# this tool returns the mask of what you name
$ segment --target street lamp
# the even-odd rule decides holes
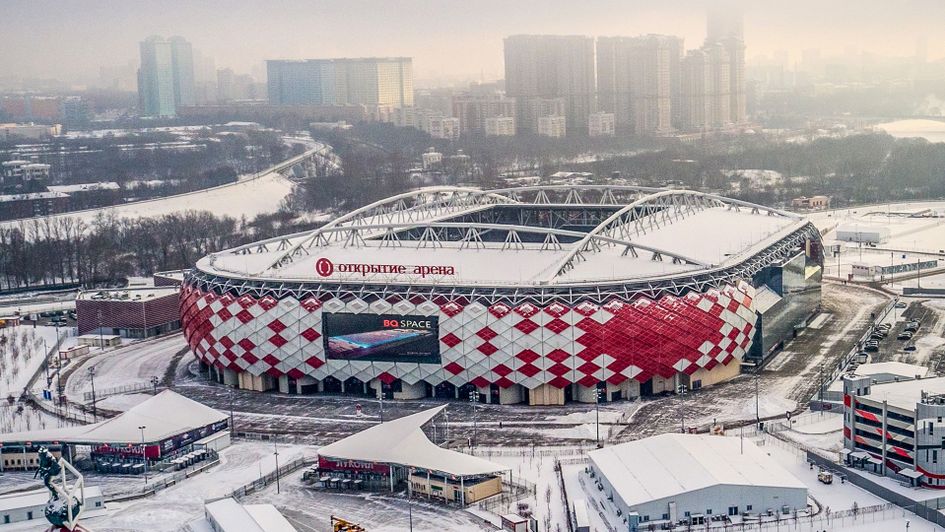
[[[469,400],[473,409],[473,415],[474,431],[473,436],[470,447],[473,447],[477,440],[478,431],[477,418],[478,414],[477,409],[477,404],[479,400],[479,394],[478,390],[474,389],[469,392]]]
[[[146,454],[146,448],[144,431],[147,427],[142,425],[137,428],[141,431],[141,441],[142,457],[144,462],[145,470],[145,483],[147,486],[148,478],[148,460]]]
[[[377,397],[379,401],[380,407],[380,422],[383,423],[384,421],[384,391],[383,389],[384,385],[383,381],[379,381]]]
[[[97,421],[96,397],[94,383],[94,376],[96,371],[94,366],[90,366],[87,371],[89,375],[91,380],[92,398],[93,420]]]
[[[684,384],[678,384],[676,390],[677,393],[680,397],[679,405],[679,409],[681,428],[681,434],[686,432],[685,424],[684,409],[684,398],[688,391],[688,387]]]
[[[97,313],[98,324],[100,339],[100,350],[103,351],[105,346],[103,336],[103,314],[101,310],[98,310]]]
[[[602,390],[599,386],[595,386],[595,408],[596,430],[596,444],[599,449],[601,446],[600,436],[599,415],[599,405],[601,401]]]
[[[280,474],[278,458],[279,455],[277,445],[277,439],[274,437],[273,441],[274,445],[274,451],[276,475],[277,490],[277,494],[281,493],[280,480]]]

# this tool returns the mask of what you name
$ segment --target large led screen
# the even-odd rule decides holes
[[[439,350],[438,327],[438,318],[429,316],[360,314],[342,313],[325,313],[323,317],[323,328],[325,347],[328,359],[397,362],[407,362],[439,364],[441,360]]]

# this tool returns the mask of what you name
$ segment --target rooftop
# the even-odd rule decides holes
[[[720,485],[806,489],[804,484],[749,440],[743,442],[738,438],[708,435],[664,434],[588,452],[589,458],[606,477],[622,500],[630,507],[685,493]]]
[[[881,402],[885,400],[891,406],[906,410],[912,411],[921,400],[923,391],[934,395],[945,394],[945,377],[930,378],[881,384],[876,384],[870,387],[870,394],[864,397],[871,400]]]
[[[764,207],[692,191],[597,185],[548,185],[488,191],[450,187],[432,187],[389,198],[343,216],[316,230],[258,242],[207,256],[196,265],[203,272],[229,277],[302,282],[402,283],[434,285],[443,283],[474,286],[528,286],[589,285],[599,283],[671,278],[709,272],[739,264],[808,225],[801,217]]]
[[[188,431],[204,427],[228,419],[227,415],[169,390],[165,390],[115,417],[101,422],[88,425],[53,429],[4,434],[0,434],[0,443],[27,442],[57,442],[75,444],[107,443],[113,445],[124,444],[139,445],[143,437],[147,443],[155,443]],[[143,434],[139,427],[145,426]]]
[[[177,287],[146,287],[144,288],[135,288],[116,290],[91,290],[81,291],[77,296],[77,300],[121,301],[136,302],[148,301],[177,294],[179,291]]]
[[[327,458],[385,463],[418,468],[459,476],[473,476],[484,475],[508,470],[508,467],[477,457],[439,447],[428,439],[421,428],[448,406],[444,405],[376,425],[319,449],[317,454]]]

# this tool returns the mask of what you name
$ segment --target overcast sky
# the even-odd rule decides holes
[[[675,34],[685,38],[687,48],[697,47],[704,38],[706,1],[686,0],[233,0],[0,0],[0,77],[53,77],[70,81],[97,77],[99,67],[137,61],[137,43],[149,34],[182,35],[220,66],[248,72],[266,58],[303,58],[387,55],[413,56],[416,78],[484,77],[489,80],[502,76],[502,37],[516,33],[544,33],[602,35]],[[745,5],[745,34],[749,57],[785,49],[798,59],[802,49],[821,48],[825,55],[852,47],[882,55],[913,56],[918,36],[927,37],[929,59],[945,57],[945,0],[757,0]]]

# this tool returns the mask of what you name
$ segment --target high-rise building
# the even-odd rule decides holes
[[[539,119],[544,117],[555,116],[566,117],[567,101],[564,97],[550,98],[531,97],[516,102],[517,116],[517,126],[526,131],[537,132]]]
[[[174,82],[174,99],[176,107],[195,105],[195,85],[193,51],[191,44],[182,37],[174,36],[169,39],[171,49],[173,78]]]
[[[489,117],[484,120],[484,134],[487,136],[514,136],[516,132],[516,127],[514,116],[508,116],[506,117]]]
[[[175,116],[178,107],[194,105],[195,101],[193,51],[190,43],[181,37],[172,37],[169,41],[155,35],[140,43],[141,64],[138,75],[139,111],[143,116]]]
[[[719,45],[724,48],[729,66],[729,87],[727,91],[730,99],[728,106],[730,115],[728,122],[735,124],[745,123],[747,119],[746,104],[745,50],[743,17],[741,11],[737,7],[723,3],[709,10],[707,18],[707,35],[706,46]]]
[[[615,133],[615,118],[614,113],[600,112],[590,114],[588,121],[588,137],[613,136]]]
[[[527,101],[534,98],[563,98],[565,102],[565,115],[569,124],[581,128],[586,128],[588,115],[596,110],[596,88],[593,38],[584,36],[516,35],[505,38],[504,43],[506,91],[510,97],[516,98],[519,128],[535,131],[536,123],[526,119]]]
[[[267,60],[267,78],[270,103],[277,105],[352,105],[383,106],[395,108],[413,105],[413,90],[412,59],[403,57],[389,58],[327,59],[293,60]]]
[[[537,134],[541,136],[557,138],[562,138],[566,136],[567,127],[566,124],[566,118],[563,116],[543,116],[537,119]]]
[[[459,118],[461,133],[476,132],[483,132],[485,128],[485,121],[490,118],[507,117],[514,117],[516,113],[515,100],[499,94],[484,94],[480,95],[465,94],[452,97],[452,116]]]
[[[683,46],[682,38],[660,35],[648,35],[640,37],[602,37],[597,40],[597,67],[598,103],[600,110],[613,113],[618,128],[638,134],[666,133],[673,129],[672,100],[679,95],[679,67]]]
[[[690,50],[681,62],[681,80],[680,95],[678,101],[680,128],[687,131],[702,131],[710,128],[711,112],[709,108],[708,90],[712,83],[711,67],[705,50]]]

